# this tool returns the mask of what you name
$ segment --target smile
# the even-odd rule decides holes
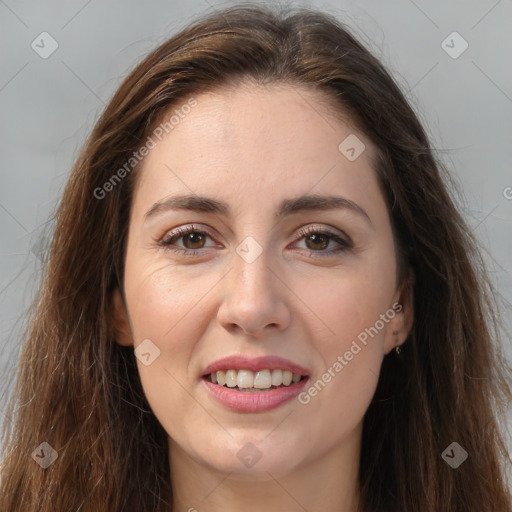
[[[278,407],[290,401],[300,393],[309,380],[309,371],[298,364],[282,357],[268,355],[257,357],[249,357],[238,355],[232,355],[216,361],[204,368],[201,377],[201,382],[205,385],[208,395],[225,408],[238,412],[249,413],[264,412]]]
[[[300,381],[304,376],[287,370],[277,369],[272,370],[266,369],[255,372],[250,370],[242,369],[238,370],[234,369],[224,370],[220,370],[216,372],[212,372],[209,377],[212,383],[239,391],[248,392],[258,392],[287,387]]]

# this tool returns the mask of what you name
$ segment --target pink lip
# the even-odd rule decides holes
[[[288,370],[293,373],[307,376],[310,373],[306,369],[286,359],[276,356],[266,356],[254,358],[250,358],[236,355],[224,358],[216,361],[205,368],[203,375],[207,375],[216,371],[233,369],[237,370],[242,369],[250,370],[254,372],[266,369],[277,369]]]
[[[216,400],[229,409],[239,412],[262,412],[276,408],[298,395],[308,381],[309,372],[301,366],[286,359],[276,356],[267,356],[252,358],[237,355],[227,357],[216,361],[205,368],[202,378],[203,382]],[[210,374],[220,370],[228,370],[230,369],[238,370],[243,369],[250,370],[254,372],[266,369],[271,370],[275,369],[288,370],[294,374],[298,374],[307,377],[289,386],[277,388],[269,391],[244,392],[225,387],[211,382],[209,378]]]
[[[202,382],[207,386],[208,390],[212,393],[213,397],[226,407],[234,411],[247,413],[262,412],[273,409],[289,401],[299,394],[309,380],[309,378],[304,379],[287,387],[283,387],[268,391],[254,392],[248,392],[238,391],[213,383],[206,378],[202,378]]]

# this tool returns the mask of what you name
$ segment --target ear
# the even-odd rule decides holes
[[[123,346],[133,346],[133,338],[130,326],[129,318],[127,309],[122,296],[118,288],[115,288],[112,298],[112,319],[113,335],[116,342]]]
[[[390,312],[385,315],[390,319],[386,326],[386,331],[384,345],[384,352],[387,354],[396,347],[404,343],[408,336],[412,328],[414,316],[414,309],[412,293],[413,289],[409,280],[406,280],[403,284],[397,291],[394,296]],[[392,311],[394,312],[394,317]]]

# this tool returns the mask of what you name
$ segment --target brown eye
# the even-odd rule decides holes
[[[199,232],[194,231],[189,233],[186,235],[182,236],[183,240],[183,245],[188,249],[198,249],[204,247],[205,238],[203,234]]]
[[[305,240],[307,245],[309,249],[316,250],[321,250],[326,248],[329,244],[329,239],[330,237],[323,234],[313,234],[308,236]]]
[[[333,256],[344,251],[347,251],[353,248],[353,243],[347,235],[335,233],[328,230],[316,228],[312,227],[304,228],[299,230],[300,238],[296,239],[299,241],[304,240],[305,245],[311,256]],[[332,242],[333,242],[339,246],[330,250],[326,250]]]
[[[158,244],[169,250],[179,253],[190,255],[200,255],[203,248],[207,248],[206,243],[207,238],[213,238],[208,233],[193,226],[189,226],[184,228],[179,228],[167,234]]]

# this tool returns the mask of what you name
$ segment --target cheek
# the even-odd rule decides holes
[[[206,292],[215,285],[216,279],[211,273],[204,272],[199,279],[194,277],[185,269],[178,269],[167,263],[140,260],[143,262],[130,266],[127,260],[127,269],[125,282],[125,290],[129,303],[130,316],[136,344],[145,338],[153,338],[162,351],[174,350],[182,345],[193,336],[193,329],[201,327],[197,322],[191,322],[190,319],[200,317]]]
[[[394,292],[394,275],[393,268],[369,262],[369,264],[358,268],[354,267],[347,271],[343,269],[337,273],[333,273],[320,281],[315,278],[316,288],[308,295],[308,299],[328,330],[328,339],[324,341],[328,353],[332,359],[333,351],[337,353],[349,349],[352,341],[358,339],[363,342],[368,329],[372,330],[374,342],[369,349],[378,348],[386,331],[387,322],[380,320],[389,310]],[[372,329],[377,324],[378,334]]]
[[[361,421],[375,392],[384,353],[384,339],[389,321],[394,317],[394,313],[390,308],[394,290],[393,259],[374,261],[352,272],[341,272],[338,279],[332,278],[310,296],[312,306],[328,329],[328,336],[316,337],[316,348],[323,363],[310,387],[306,388],[300,402],[308,408],[316,422],[327,422],[317,427],[351,430]]]
[[[205,274],[194,286],[190,286],[190,276],[169,266],[146,261],[142,264],[130,266],[130,260],[127,260],[125,284],[125,291],[129,307],[135,347],[150,340],[150,351],[159,354],[155,358],[152,353],[149,365],[145,365],[141,359],[136,359],[144,393],[155,415],[171,436],[175,434],[173,428],[176,414],[186,415],[193,411],[195,405],[186,389],[191,381],[197,377],[189,373],[190,365],[196,341],[202,338],[204,331],[204,326],[200,319],[207,317],[204,313],[205,295],[218,280]]]
[[[376,296],[371,297],[359,291],[358,285],[345,287],[347,294],[342,297],[337,295],[330,305],[326,303],[322,311],[333,333],[327,338],[316,340],[316,348],[323,363],[311,380],[310,384],[299,396],[299,403],[305,407],[304,411],[313,423],[311,429],[320,432],[336,432],[339,439],[347,435],[360,424],[370,404],[375,392],[384,353],[383,349],[385,328],[380,329],[379,315],[386,313],[385,303]]]
[[[352,361],[347,361],[342,350],[338,351],[341,359],[334,358],[322,374],[318,375],[298,397],[298,407],[303,409],[302,416],[307,417],[309,431],[326,436],[326,443],[335,442],[350,438],[350,433],[356,431],[361,424],[375,392],[378,380],[379,369],[382,359],[377,350],[361,349],[360,353],[354,354]]]

